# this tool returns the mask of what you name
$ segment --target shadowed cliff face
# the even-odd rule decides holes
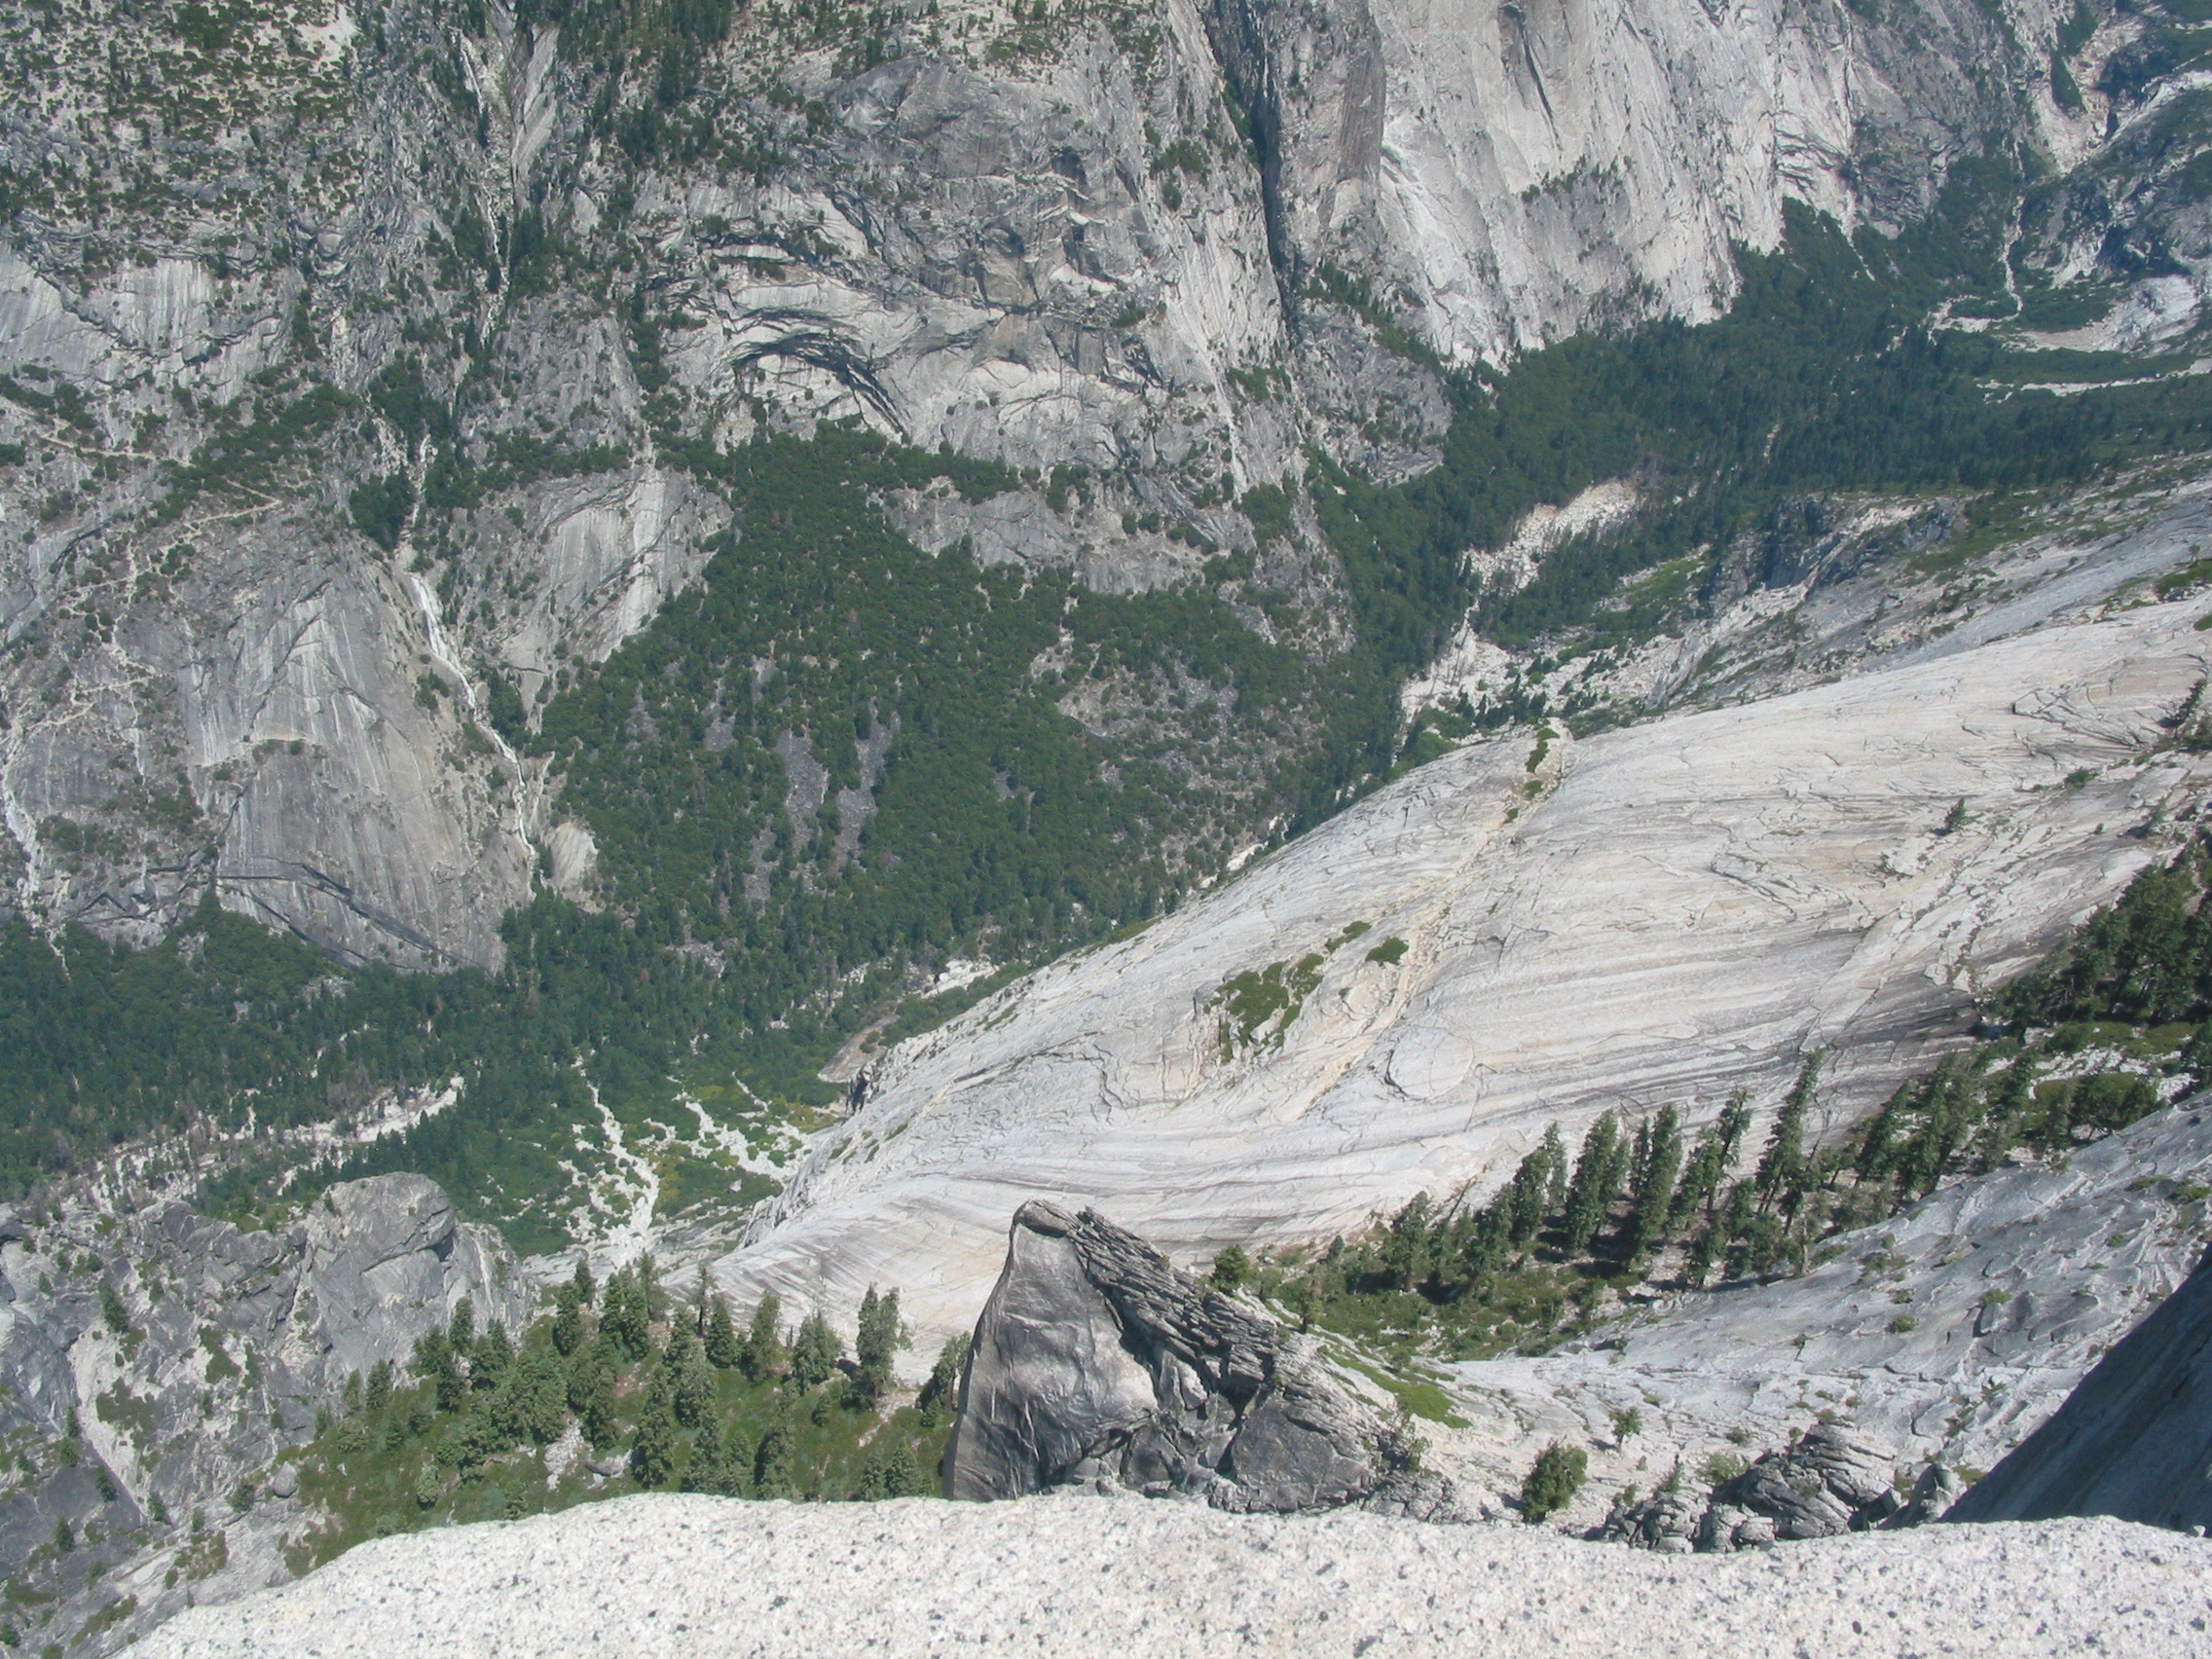
[[[8,552],[1,571],[0,871],[18,908],[143,941],[203,893],[353,958],[424,966],[498,960],[498,918],[546,874],[588,897],[591,850],[560,808],[558,759],[530,752],[537,705],[694,583],[729,504],[679,452],[828,417],[1036,472],[1022,500],[926,506],[932,546],[1071,567],[1101,592],[1193,581],[1211,547],[1258,553],[1262,586],[1296,603],[1269,627],[1324,660],[1344,640],[1341,588],[1303,505],[1283,537],[1259,536],[1232,502],[1253,484],[1294,485],[1310,443],[1385,479],[1433,463],[1447,413],[1425,354],[1467,363],[1604,321],[1710,313],[1732,288],[1731,240],[1772,245],[1786,194],[1899,222],[1925,203],[1962,132],[2007,129],[2051,24],[2033,4],[2002,22],[1965,0],[1864,18],[1773,8],[1518,6],[1077,4],[1045,23],[981,2],[801,25],[758,11],[637,25],[421,0],[375,9],[287,0],[251,25],[160,3],[129,14],[65,3],[8,62],[24,94],[0,147],[10,183],[0,242],[0,437]],[[1014,508],[1044,520],[996,553],[990,538]],[[1389,315],[1422,346],[1413,358],[1376,344]],[[1041,479],[1064,464],[1096,480],[1075,499]],[[1370,282],[1371,302],[1314,281],[1322,268]],[[1198,720],[1167,698],[1148,717],[1186,731]]]
[[[2212,1525],[2212,1262],[2199,1268],[2104,1356],[2050,1418],[1968,1493],[1944,1519],[1963,1522],[2041,1520],[2066,1516],[2108,1516],[2201,1533]]]

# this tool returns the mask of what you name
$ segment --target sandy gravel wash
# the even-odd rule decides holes
[[[1663,1557],[1516,1527],[1446,1528],[1347,1513],[1322,1518],[1234,1517],[1188,1504],[1064,1496],[970,1507],[929,1501],[808,1506],[646,1495],[539,1518],[370,1543],[296,1584],[179,1617],[133,1650],[148,1659],[363,1655],[494,1659],[525,1655],[916,1655],[967,1651],[1051,1655],[1430,1655],[1790,1656],[2111,1653],[2136,1658],[2212,1652],[2212,1542],[2106,1520],[1946,1529],[1828,1540],[1727,1557]]]

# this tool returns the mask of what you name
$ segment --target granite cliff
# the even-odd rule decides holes
[[[533,1303],[516,1260],[495,1234],[459,1222],[447,1195],[422,1177],[392,1176],[332,1188],[296,1225],[281,1233],[242,1232],[169,1200],[129,1213],[75,1204],[0,1223],[0,1433],[14,1457],[0,1493],[0,1569],[19,1591],[10,1641],[22,1641],[32,1619],[114,1646],[198,1599],[234,1595],[288,1575],[283,1555],[306,1520],[278,1454],[311,1438],[347,1390],[379,1365],[404,1369],[419,1337],[444,1327],[464,1299],[481,1319],[519,1329]]]
[[[1895,7],[1514,6],[1081,4],[1043,13],[983,3],[801,13],[771,4],[621,22],[567,5],[295,3],[112,10],[70,1],[12,35],[0,288],[6,645],[0,793],[13,906],[143,941],[204,892],[350,958],[426,965],[498,961],[499,916],[544,880],[588,894],[597,849],[527,738],[537,705],[693,585],[731,505],[711,476],[670,459],[669,433],[714,444],[848,416],[910,444],[1032,470],[1037,483],[981,504],[927,488],[890,505],[923,546],[1069,570],[1100,591],[1150,590],[1200,575],[1198,541],[1254,550],[1241,493],[1290,480],[1310,445],[1385,481],[1433,464],[1450,416],[1435,365],[1492,362],[1588,326],[1714,313],[1734,291],[1733,246],[1773,247],[1788,198],[1891,229],[1914,222],[1980,133],[2086,155],[2102,116],[2133,132],[2165,91],[2157,79],[2054,104],[2048,55],[2063,21],[2041,0],[1995,9],[1957,0]],[[1341,582],[1302,509],[1284,538],[1257,535],[1262,588],[1302,598],[1311,650],[1345,631]],[[2165,335],[2194,314],[2190,212],[2162,207],[2153,287]],[[2069,236],[2112,217],[2115,180],[2172,163],[2171,148],[2102,170]],[[2066,44],[2084,80],[2141,26],[2124,17]],[[1096,480],[1075,499],[1041,481],[1059,467]]]
[[[1692,1100],[1701,1119],[1740,1086],[1771,1108],[1811,1051],[1827,1050],[1826,1105],[1838,1126],[1863,1114],[1972,1020],[1972,997],[2047,950],[2064,921],[2106,901],[2154,855],[2156,839],[2127,833],[2165,812],[2194,811],[2201,760],[2161,746],[2168,719],[2205,670],[2194,603],[2052,625],[1985,645],[1960,639],[1833,684],[1590,737],[1479,741],[1410,776],[1141,934],[1049,968],[891,1054],[864,1109],[818,1140],[729,1268],[803,1300],[849,1304],[866,1282],[899,1283],[925,1330],[964,1329],[987,1286],[1003,1217],[1030,1195],[1113,1209],[1171,1256],[1355,1230],[1419,1191],[1493,1190],[1554,1119],[1573,1135],[1610,1104]],[[1974,826],[1949,834],[1944,820],[1963,796]]]

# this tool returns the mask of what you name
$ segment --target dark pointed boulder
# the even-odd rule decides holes
[[[1305,1341],[1251,1307],[1201,1286],[1134,1235],[1088,1209],[1076,1216],[1033,1200],[1014,1217],[1006,1265],[977,1325],[947,1463],[948,1488],[955,1498],[994,1500],[1066,1486],[1194,1496],[1231,1510],[1292,1512],[1355,1504],[1432,1519],[1457,1514],[1450,1483],[1418,1470],[1405,1437],[1338,1383]]]

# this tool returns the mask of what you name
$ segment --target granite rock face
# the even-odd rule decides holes
[[[987,1505],[753,1503],[651,1493],[525,1520],[436,1530],[369,1542],[306,1579],[234,1605],[192,1610],[134,1649],[146,1659],[385,1659],[391,1654],[571,1656],[584,1630],[605,1659],[661,1659],[669,1652],[921,1659],[951,1649],[1208,1659],[1224,1653],[1289,1659],[1366,1650],[1394,1659],[1453,1659],[1513,1651],[1558,1659],[1772,1659],[1777,1653],[1888,1659],[1901,1653],[2053,1656],[2101,1649],[2140,1659],[2199,1659],[2212,1604],[2212,1544],[2107,1520],[1854,1536],[1688,1563],[1638,1551],[1600,1548],[1535,1528],[1421,1527],[1351,1511],[1320,1516],[1234,1516],[1188,1504],[1050,1498]]]
[[[919,446],[1111,480],[1116,498],[1062,510],[1028,491],[967,528],[952,509],[907,502],[906,517],[983,555],[1065,564],[1107,592],[1198,578],[1201,556],[1125,521],[1165,516],[1240,550],[1255,535],[1221,493],[1297,481],[1309,443],[1385,481],[1434,465],[1450,412],[1434,363],[1497,359],[1586,327],[1714,313],[1734,289],[1734,245],[1774,246],[1790,199],[1891,227],[1921,215],[1956,159],[1997,132],[2082,154],[2108,114],[2101,93],[2074,118],[2049,103],[2052,0],[1906,0],[1885,8],[1588,0],[1497,7],[1453,0],[1120,0],[1037,22],[983,0],[870,12],[866,40],[755,11],[690,63],[714,134],[654,148],[652,75],[621,92],[540,8],[275,0],[255,31],[203,26],[196,7],[72,4],[26,36],[0,166],[40,185],[0,227],[1,446],[0,638],[0,889],[9,907],[147,941],[206,892],[347,957],[424,966],[498,960],[501,912],[529,897],[542,857],[566,892],[580,865],[548,759],[486,727],[499,689],[528,710],[695,582],[729,510],[711,482],[670,463],[654,422],[713,445],[846,417]],[[1290,542],[1258,549],[1275,586],[1341,613],[1329,564],[1304,521]],[[2178,230],[2142,271],[2195,270],[2203,209],[2177,199]],[[2096,176],[2098,232],[2156,155]],[[476,469],[477,493],[451,514],[428,505],[456,461]],[[350,505],[370,485],[420,503],[383,526]],[[2171,326],[2194,314],[2193,276],[2157,276]],[[149,90],[190,87],[201,101],[184,129]],[[1372,324],[1379,306],[1424,348],[1409,356]],[[560,256],[536,268],[516,250],[526,231]]]
[[[1661,1291],[1548,1353],[1456,1362],[1441,1368],[1455,1413],[1469,1426],[1437,1449],[1435,1459],[1467,1489],[1502,1493],[1515,1490],[1541,1446],[1555,1439],[1589,1447],[1589,1483],[1562,1518],[1573,1530],[1606,1526],[1609,1493],[1677,1484],[1676,1497],[1653,1496],[1615,1532],[1662,1548],[1690,1548],[1710,1501],[1702,1478],[1714,1461],[1799,1444],[1809,1419],[1834,1417],[1915,1480],[1891,1526],[1939,1517],[1961,1493],[1961,1469],[1993,1469],[2054,1413],[2093,1367],[2191,1276],[2212,1217],[2212,1114],[2199,1094],[2076,1151],[2064,1167],[2011,1166],[1952,1184],[1896,1215],[1827,1241],[1833,1256],[1798,1276],[1704,1292]],[[1624,1441],[1613,1422],[1633,1408],[1641,1425]]]
[[[1033,1200],[1013,1218],[1006,1266],[976,1329],[959,1418],[945,1459],[950,1494],[961,1499],[999,1499],[1064,1487],[1196,1496],[1232,1511],[1297,1512],[1363,1503],[1386,1512],[1441,1519],[1456,1515],[1450,1484],[1414,1470],[1403,1438],[1331,1380],[1309,1349],[1272,1320],[1181,1273],[1136,1236],[1088,1210],[1076,1216]]]
[[[2162,850],[2157,816],[2194,813],[2212,762],[2160,747],[2166,719],[2206,670],[2193,601],[2064,623],[1739,707],[1668,717],[1586,739],[1478,741],[1404,778],[1145,930],[1046,968],[887,1056],[860,1112],[820,1138],[725,1271],[802,1304],[852,1307],[868,1283],[896,1283],[918,1327],[940,1339],[972,1324],[999,1259],[1004,1217],[1029,1195],[1113,1212],[1180,1262],[1228,1245],[1326,1238],[1421,1192],[1492,1191],[1556,1119],[1571,1143],[1604,1109],[1677,1100],[1698,1124],[1743,1086],[1764,1109],[1781,1099],[1808,1051],[1828,1051],[1821,1106],[1840,1123],[1868,1110],[1964,1030],[1978,990],[2026,966]],[[1312,987],[1248,1033],[1230,1019],[1230,982],[1311,961]],[[1976,818],[1965,833],[1943,834],[1945,815],[1962,795]]]
[[[0,1479],[0,1572],[40,1590],[59,1522],[75,1530],[77,1569],[90,1555],[103,1569],[89,1585],[80,1571],[60,1588],[57,1617],[121,1586],[135,1598],[133,1612],[111,1621],[101,1641],[112,1646],[182,1605],[240,1592],[285,1574],[281,1546],[301,1522],[295,1475],[273,1459],[313,1434],[317,1410],[337,1404],[348,1378],[382,1361],[404,1368],[417,1339],[448,1321],[463,1297],[471,1301],[479,1328],[494,1319],[519,1330],[533,1300],[519,1264],[495,1233],[460,1221],[446,1193],[422,1176],[395,1174],[336,1186],[283,1232],[244,1232],[171,1201],[120,1217],[104,1209],[73,1210],[0,1234],[0,1434],[20,1455]],[[196,1514],[222,1539],[220,1550],[191,1520]]]
[[[1806,1431],[1788,1447],[1767,1454],[1701,1498],[1679,1489],[1662,1491],[1640,1502],[1621,1502],[1589,1536],[1676,1554],[1690,1549],[1714,1554],[1782,1541],[1823,1537],[1928,1520],[1926,1501],[1913,1506],[1896,1489],[1894,1455],[1868,1437],[1825,1421]]]
[[[2103,1358],[2051,1417],[1966,1494],[1944,1518],[1957,1521],[2019,1521],[2070,1516],[2109,1516],[2201,1533],[2212,1527],[2212,1255],[2191,1276]]]

